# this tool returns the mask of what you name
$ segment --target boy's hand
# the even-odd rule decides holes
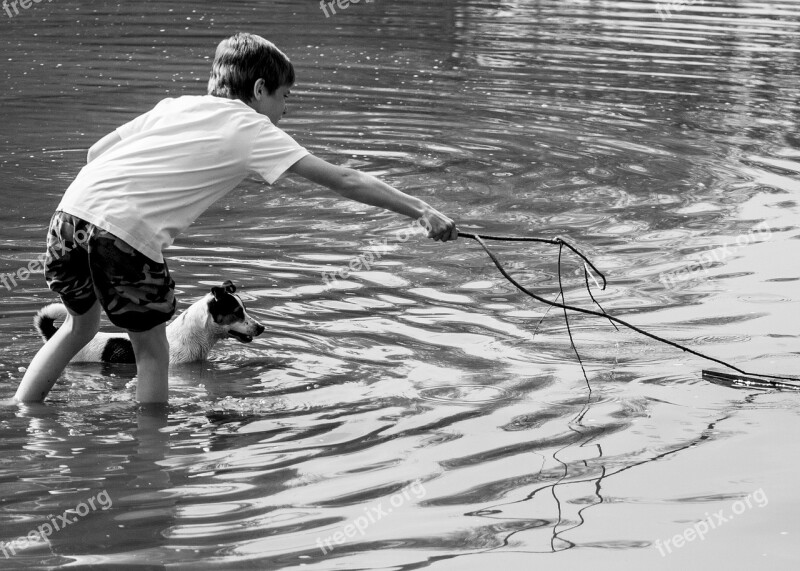
[[[458,237],[458,231],[453,220],[434,209],[429,207],[424,212],[418,222],[428,233],[428,237],[438,241],[443,241],[456,240]]]

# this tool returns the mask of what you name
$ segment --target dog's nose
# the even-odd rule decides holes
[[[256,331],[256,335],[259,335],[265,331],[265,327],[263,325],[259,324],[257,324]]]

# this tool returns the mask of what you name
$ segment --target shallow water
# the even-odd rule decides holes
[[[533,568],[784,569],[800,561],[796,440],[800,395],[721,387],[701,380],[701,369],[714,365],[591,317],[573,316],[569,322],[589,380],[588,387],[570,345],[563,316],[513,290],[474,242],[434,243],[412,232],[403,218],[343,200],[302,180],[287,179],[271,187],[249,180],[206,213],[167,253],[184,309],[213,285],[230,278],[268,332],[248,345],[225,342],[207,363],[173,368],[169,412],[140,411],[133,401],[135,369],[123,366],[72,366],[44,405],[0,408],[0,568],[149,566],[203,569],[528,569]],[[587,253],[610,280],[606,291],[594,294],[607,310],[648,330],[753,371],[798,375],[798,256],[800,5],[793,2],[695,2],[658,14],[655,2],[387,1],[354,4],[327,18],[316,2],[58,2],[33,4],[10,19],[0,12],[3,87],[0,105],[0,272],[15,272],[39,255],[49,216],[95,140],[168,95],[203,92],[214,44],[235,30],[248,29],[274,40],[294,61],[299,77],[283,128],[319,156],[371,172],[453,216],[465,232],[565,237]],[[0,399],[10,399],[24,368],[40,343],[29,327],[34,311],[53,298],[38,275],[0,289]],[[515,277],[551,300],[559,293],[556,248],[503,243],[495,249]],[[591,308],[579,262],[565,254],[563,279],[567,301]],[[8,544],[62,514],[71,522],[42,542]],[[371,252],[375,262],[328,287],[321,276]]]

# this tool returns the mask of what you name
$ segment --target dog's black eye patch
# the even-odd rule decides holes
[[[245,314],[244,305],[238,297],[227,293],[223,293],[215,292],[215,297],[209,301],[209,311],[216,323],[221,323],[226,316],[232,316],[240,320],[245,320]]]

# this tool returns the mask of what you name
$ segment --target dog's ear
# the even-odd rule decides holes
[[[221,286],[215,286],[211,288],[211,291],[214,296],[214,298],[218,300],[221,295],[226,294],[231,294],[235,292],[236,288],[234,284],[229,280],[227,280]]]

